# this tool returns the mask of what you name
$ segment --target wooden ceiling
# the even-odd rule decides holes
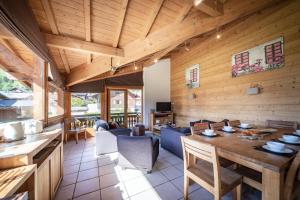
[[[225,25],[241,17],[261,10],[277,2],[276,0],[202,0],[125,0],[28,0],[29,5],[43,33],[50,52],[60,72],[66,75],[68,86],[84,81],[94,80],[106,76],[111,76],[111,67],[119,67],[130,66],[136,63],[134,70],[141,70],[143,66],[149,65],[166,55],[187,40]],[[12,37],[0,26],[1,41],[0,46],[11,52],[28,66],[33,66],[34,55],[21,43]],[[125,73],[129,73],[130,70],[121,69]],[[4,62],[0,57],[0,64]]]

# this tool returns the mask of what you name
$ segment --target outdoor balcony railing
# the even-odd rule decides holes
[[[127,115],[127,127],[130,128],[134,126],[136,124],[140,122],[141,122],[142,119],[141,114],[137,113],[128,113]],[[113,121],[117,122],[121,125],[122,125],[126,126],[125,118],[125,114],[123,113],[113,113],[110,115],[111,121]]]

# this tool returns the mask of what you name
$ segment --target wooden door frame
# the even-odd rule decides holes
[[[142,120],[141,118],[142,122],[144,118],[144,109],[143,86],[107,86],[105,87],[106,99],[106,105],[107,105],[105,110],[106,110],[107,115],[106,116],[106,121],[109,121],[110,119],[110,91],[113,90],[118,90],[125,91],[124,96],[124,122],[125,126],[127,126],[128,114],[128,90],[131,89],[140,89],[141,91],[141,100],[142,106],[141,104],[142,110],[141,108]]]

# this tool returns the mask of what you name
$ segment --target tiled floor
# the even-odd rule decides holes
[[[100,156],[96,156],[95,151],[95,139],[91,138],[86,141],[82,140],[77,144],[73,141],[68,142],[64,147],[64,177],[56,195],[56,200],[76,199],[77,200],[118,200],[122,199],[133,200],[173,200],[182,199],[183,195],[183,161],[174,155],[161,148],[158,159],[151,174],[147,174],[138,170],[129,169],[123,170],[117,165],[118,153]],[[189,188],[189,196],[191,200],[213,199],[210,194],[198,185],[194,184]],[[247,191],[243,199],[259,199],[257,192]],[[231,199],[231,194],[229,193],[222,199]]]

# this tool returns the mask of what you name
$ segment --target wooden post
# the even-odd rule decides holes
[[[34,70],[33,85],[32,83],[33,93],[33,118],[39,120],[43,120],[46,125],[47,123],[47,116],[48,112],[47,101],[47,66],[45,61],[38,57],[34,57],[34,64],[33,66]]]

